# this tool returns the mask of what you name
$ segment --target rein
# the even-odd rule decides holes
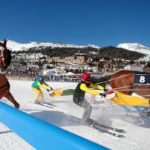
[[[113,88],[110,91],[112,90],[112,91],[115,91],[115,90],[121,92],[124,91],[124,92],[138,92],[138,91],[145,91],[146,89],[126,89],[126,88],[130,88],[130,86],[123,86],[123,87],[119,87],[119,88]],[[147,94],[141,94],[141,96],[148,97],[149,99],[150,95],[147,95]],[[148,91],[149,89],[147,89]],[[109,90],[108,90],[109,91]]]
[[[121,88],[114,88],[111,90],[124,91],[145,91],[145,89],[134,89],[136,90],[132,89],[127,89],[121,90]],[[148,90],[149,90],[149,89],[148,88]]]
[[[131,75],[129,74],[125,75],[124,75],[111,79],[100,82],[96,83],[97,84],[107,83],[108,82],[113,81],[120,78]],[[148,74],[135,74],[138,75],[150,75]]]
[[[130,89],[131,88],[130,84],[129,86],[124,86],[116,88],[112,88],[111,90],[124,91],[128,91],[126,92],[131,91],[131,92],[134,91],[143,91],[146,89],[137,89],[133,90],[135,89]],[[131,74],[125,74],[127,75],[122,75],[118,77],[111,79],[100,82],[96,83],[97,84],[102,84],[103,83],[108,84],[108,82],[112,81],[125,77],[129,76]],[[148,74],[135,74],[138,75],[150,75]],[[141,84],[144,85],[149,85],[147,84]],[[128,87],[129,89],[127,89]],[[148,96],[149,96],[149,95],[148,94]]]
[[[96,83],[97,84],[107,83],[108,82],[113,81],[120,78],[127,76],[129,76],[129,74],[125,75],[124,75],[111,79],[100,82]]]

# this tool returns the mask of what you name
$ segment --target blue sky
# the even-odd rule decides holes
[[[24,43],[33,41],[40,42],[59,42],[76,44],[80,45],[93,44],[101,46],[107,46],[111,45],[115,46],[120,43],[129,42],[131,43],[136,42],[143,44],[146,46],[150,47],[150,0],[0,0],[0,41],[5,37],[9,39]]]

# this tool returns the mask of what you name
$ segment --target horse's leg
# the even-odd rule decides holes
[[[14,98],[10,92],[8,92],[5,96],[7,99],[13,103],[16,109],[19,109],[20,105],[19,104]]]

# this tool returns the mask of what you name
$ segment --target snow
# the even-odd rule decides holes
[[[150,48],[147,47],[141,44],[135,43],[121,43],[123,44],[118,44],[117,47],[122,48],[123,48],[134,51],[141,53],[147,54],[150,55]]]
[[[150,48],[147,47],[141,44],[137,43],[121,43],[123,44],[118,44],[117,46],[118,48],[122,48],[132,51],[138,52],[144,54],[148,55],[143,58],[143,60],[149,61],[150,59]]]
[[[100,46],[94,45],[95,44],[81,45],[69,44],[59,43],[43,42],[38,42],[40,43],[35,42],[21,43],[15,41],[9,40],[8,39],[7,45],[8,49],[12,50],[13,51],[18,51],[22,50],[21,51],[25,50],[26,51],[30,49],[30,48],[41,49],[42,47],[46,47],[57,48],[57,47],[62,48],[81,48],[92,47],[98,49],[100,49]],[[121,48],[122,48],[132,51],[138,52],[146,55],[145,57],[140,59],[140,60],[144,60],[149,61],[150,59],[150,48],[138,43],[121,43],[116,46],[116,47]]]
[[[26,50],[30,49],[31,48],[35,48],[40,49],[40,47],[53,47],[51,48],[61,47],[59,48],[65,47],[69,48],[70,47],[79,48],[83,48],[87,46],[82,46],[71,44],[56,43],[44,42],[37,43],[37,42],[21,43],[15,41],[9,40],[8,39],[7,45],[8,49],[15,51]],[[99,48],[98,46],[94,45],[87,45],[95,48]]]
[[[122,129],[126,130],[125,138],[118,138],[99,131],[91,127],[85,125],[81,125],[79,123],[83,113],[83,109],[76,105],[72,101],[72,96],[67,96],[57,97],[53,98],[48,95],[47,91],[44,91],[45,101],[49,102],[57,106],[55,107],[47,108],[33,103],[34,99],[34,94],[31,89],[31,81],[21,81],[15,80],[17,81],[10,80],[12,94],[21,105],[21,110],[29,114],[42,120],[55,125],[90,140],[114,150],[148,150],[150,146],[150,119],[141,119],[136,111],[133,108],[132,111],[129,115],[125,112],[123,108],[115,104],[108,102],[96,104],[91,104],[93,107],[92,115],[91,117],[96,120],[100,123],[110,126],[116,127]],[[4,125],[0,123],[0,150],[34,150],[34,148],[9,129]],[[74,88],[76,85],[76,83],[50,82],[49,84],[54,88]],[[93,97],[90,95],[86,94],[86,98],[91,102]],[[4,98],[1,100],[9,105],[13,105]],[[96,97],[97,100],[100,97]]]

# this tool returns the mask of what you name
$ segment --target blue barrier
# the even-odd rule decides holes
[[[108,150],[108,148],[102,146],[83,138],[67,131],[50,124],[38,119],[19,110],[17,110],[5,104],[0,102],[0,121],[17,134],[21,137],[38,150],[63,150],[61,149],[68,150]]]

